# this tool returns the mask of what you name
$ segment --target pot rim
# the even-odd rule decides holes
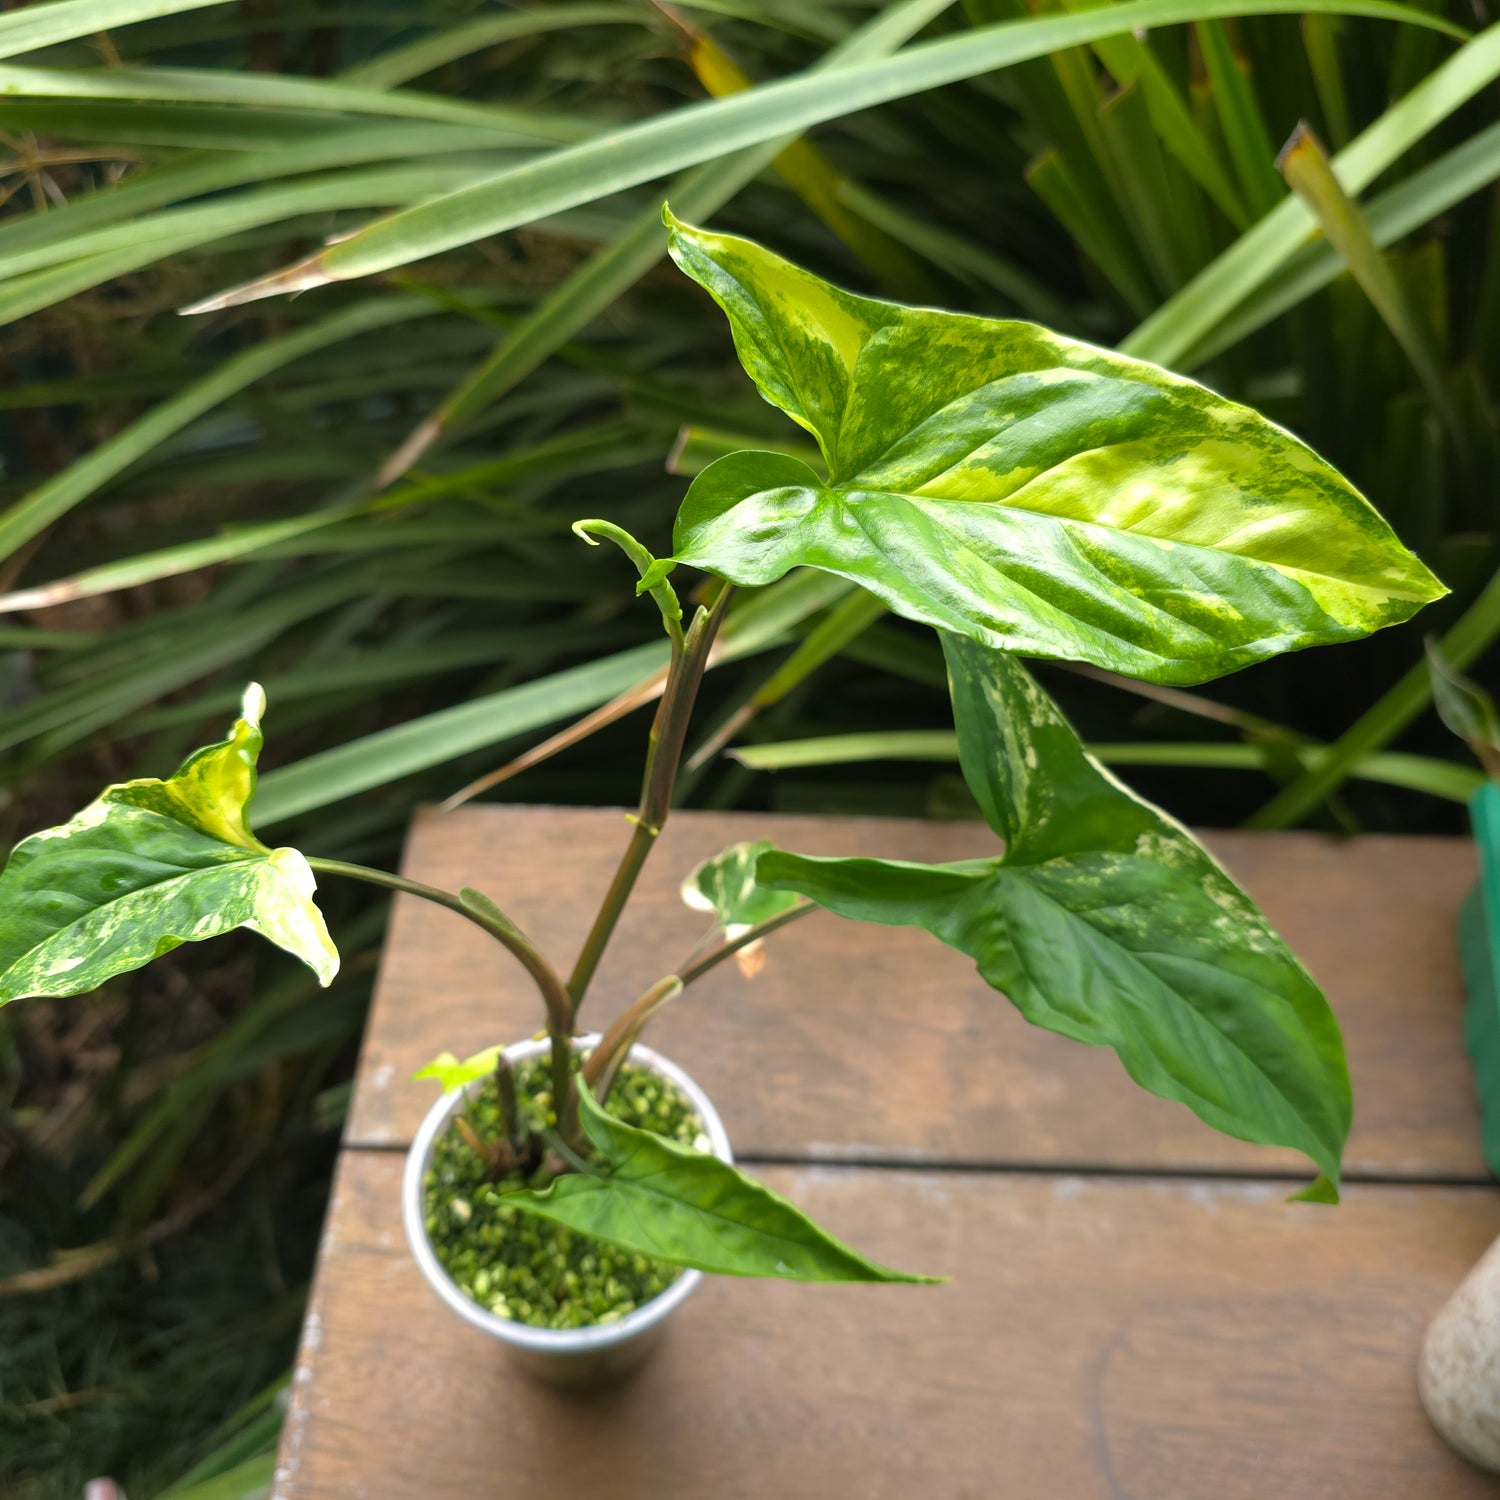
[[[468,1323],[513,1346],[557,1355],[584,1355],[625,1343],[658,1324],[687,1299],[703,1279],[703,1272],[686,1268],[664,1292],[615,1321],[570,1329],[545,1329],[504,1318],[479,1305],[458,1287],[436,1256],[425,1231],[424,1180],[435,1143],[454,1111],[485,1080],[477,1080],[445,1095],[427,1112],[407,1152],[402,1181],[402,1215],[407,1241],[417,1265],[440,1299]],[[628,1055],[630,1061],[646,1067],[678,1086],[700,1118],[713,1155],[730,1164],[733,1156],[726,1129],[707,1095],[685,1071],[649,1047],[636,1043]],[[548,1051],[551,1042],[542,1037],[507,1046],[504,1053],[513,1065]],[[596,1046],[602,1037],[597,1032],[573,1038],[574,1048]]]

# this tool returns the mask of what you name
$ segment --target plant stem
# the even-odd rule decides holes
[[[647,1022],[656,1011],[680,994],[683,987],[681,978],[669,974],[655,984],[641,996],[620,1016],[603,1037],[586,1062],[582,1074],[584,1085],[595,1089],[597,1101],[602,1105],[606,1101],[619,1067]]]
[[[675,639],[667,680],[651,730],[640,801],[635,815],[632,836],[577,959],[567,987],[576,1014],[641,871],[669,815],[686,733],[708,658],[734,589],[725,583],[709,608],[699,608],[679,647]]]
[[[350,878],[419,897],[456,912],[483,929],[517,958],[534,982],[546,1005],[551,1051],[554,1106],[561,1122],[571,1080],[571,1038],[573,1027],[573,1006],[569,993],[555,970],[525,934],[496,908],[492,912],[464,901],[461,896],[384,871],[340,861],[311,858],[307,861],[312,871]]]
[[[817,909],[816,902],[804,901],[749,927],[746,931],[711,948],[699,958],[684,965],[678,975],[685,987],[737,952],[795,920]]]
[[[599,1102],[604,1103],[621,1064],[647,1023],[658,1010],[671,1001],[689,984],[740,950],[817,908],[814,902],[805,901],[750,927],[732,939],[727,939],[683,966],[679,973],[665,976],[638,998],[614,1023],[591,1054],[583,1069],[584,1084],[594,1088]]]
[[[519,1152],[522,1144],[522,1134],[514,1072],[503,1050],[496,1058],[495,1079],[503,1130],[513,1150]]]

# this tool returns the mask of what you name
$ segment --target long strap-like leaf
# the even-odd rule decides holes
[[[841,70],[836,77],[804,74],[718,100],[686,107],[501,173],[480,184],[379,221],[298,267],[294,283],[302,287],[373,274],[528,223],[539,217],[645,183],[702,161],[881,104],[993,71],[1067,47],[1134,30],[1223,16],[1324,11],[1404,21],[1453,34],[1450,23],[1389,0],[1133,0],[1101,9],[1004,22],[908,48],[891,58]],[[289,284],[280,274],[228,293],[218,305],[279,293]]]
[[[61,0],[57,3],[24,7],[0,18],[0,57],[10,57],[78,38],[93,35],[111,28],[226,3],[228,0]]]

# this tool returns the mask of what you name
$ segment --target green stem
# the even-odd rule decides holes
[[[503,1130],[514,1152],[519,1152],[523,1142],[523,1135],[513,1068],[503,1051],[498,1054],[494,1073]]]
[[[725,583],[709,609],[699,608],[679,648],[675,640],[666,683],[651,730],[640,801],[635,815],[632,836],[576,962],[567,987],[576,1014],[645,863],[668,818],[688,725],[713,644],[734,588]]]
[[[604,1103],[622,1062],[652,1016],[691,983],[742,949],[817,908],[814,902],[806,901],[751,926],[735,937],[724,941],[682,966],[681,972],[663,977],[627,1008],[602,1038],[584,1066],[583,1077],[585,1084],[595,1089],[598,1102]]]
[[[656,1011],[676,997],[683,988],[681,978],[669,974],[655,984],[641,996],[616,1020],[585,1063],[582,1076],[584,1085],[594,1090],[596,1098],[601,1105],[605,1103],[620,1066],[647,1022]]]
[[[551,1055],[554,1102],[560,1120],[571,1083],[571,1037],[573,1026],[573,1006],[566,987],[550,964],[525,934],[490,902],[491,910],[467,903],[458,895],[392,873],[340,861],[311,858],[307,862],[312,871],[349,878],[419,897],[462,915],[485,931],[516,957],[532,978],[547,1008]]]
[[[699,958],[684,965],[678,975],[685,987],[742,949],[795,920],[817,909],[815,902],[804,901],[749,927],[746,931],[711,948]]]

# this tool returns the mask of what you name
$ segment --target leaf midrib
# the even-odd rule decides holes
[[[653,1168],[643,1176],[623,1178],[618,1175],[628,1168],[629,1161],[644,1149],[661,1149],[638,1141],[630,1141],[628,1155],[601,1181],[639,1190],[649,1195],[742,1230],[746,1230],[774,1243],[794,1247],[806,1254],[807,1244],[782,1234],[747,1224],[741,1219],[736,1219],[712,1209],[688,1202],[681,1197],[649,1185],[650,1179],[664,1175],[671,1170],[671,1164]],[[863,1261],[825,1234],[824,1239],[843,1257],[863,1266]],[[624,1123],[611,1119],[611,1126],[620,1127]],[[662,1146],[669,1147],[674,1143],[663,1141]]]

